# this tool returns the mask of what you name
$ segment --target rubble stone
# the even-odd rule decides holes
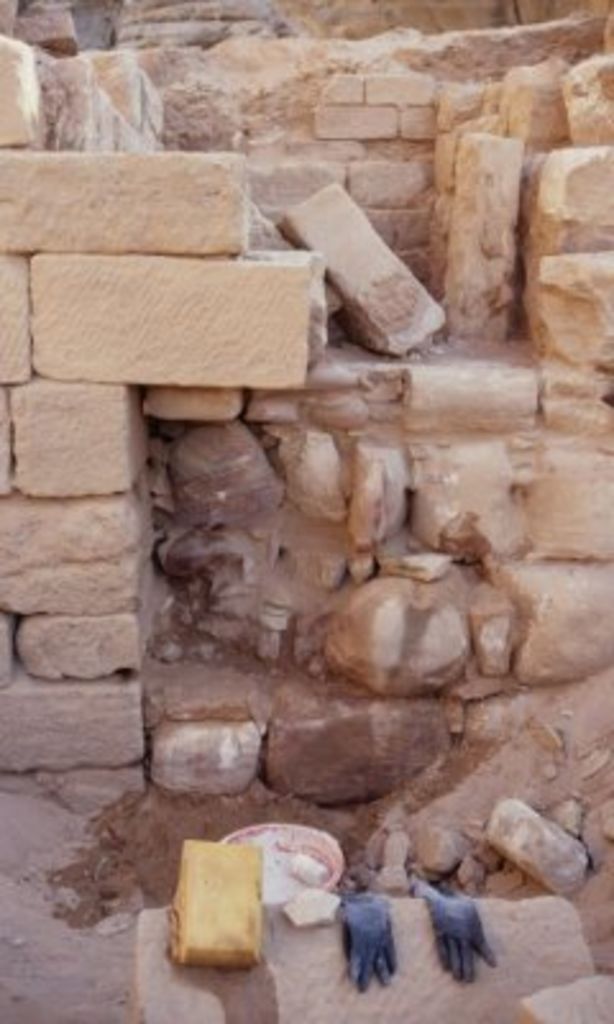
[[[31,372],[29,319],[29,276],[27,260],[18,257],[0,256],[0,330],[2,338],[0,349],[0,383],[20,383],[29,379]]]
[[[90,55],[96,78],[100,86],[110,98],[114,106],[130,126],[155,148],[158,148],[163,126],[163,108],[161,96],[139,63],[135,53],[125,50],[109,50],[94,53]]]
[[[206,422],[230,421],[238,418],[243,408],[244,398],[242,390],[236,388],[222,389],[192,388],[156,387],[147,389],[143,408],[146,415],[165,420],[182,420]]]
[[[241,157],[224,154],[166,153],[1,153],[0,160],[0,250],[10,253],[50,253],[232,255],[243,253],[247,245],[247,206],[244,190],[244,164]]]
[[[11,490],[11,425],[9,411],[8,395],[5,389],[0,389],[0,495],[8,494]]]
[[[494,809],[487,827],[487,838],[489,843],[521,869],[554,893],[567,894],[574,892],[583,884],[588,866],[588,855],[584,846],[554,823],[542,817],[526,804],[517,799],[507,799],[499,802]]]
[[[49,382],[36,380],[11,391],[11,405],[16,463],[15,484],[22,493],[40,497],[64,497],[106,494],[129,490],[143,467],[146,455],[145,433],[137,393],[124,386]]]
[[[306,928],[333,924],[336,919],[338,910],[341,904],[340,898],[334,894],[320,889],[305,889],[299,893],[288,903],[284,906],[283,911],[288,920],[297,928]]]
[[[614,280],[614,253],[601,252],[544,257],[540,264],[537,300],[541,335],[546,354],[573,364],[596,367],[611,370],[614,366],[614,355],[612,349],[612,288]]]
[[[40,110],[40,94],[34,52],[30,47],[19,41],[0,37],[0,94],[2,98],[2,106],[0,114],[0,147],[18,147],[29,146],[35,142]]]
[[[194,793],[201,795],[232,795],[242,793],[256,777],[261,743],[260,732],[254,723],[217,722],[164,723],[155,731],[153,743],[152,778],[155,784],[171,792]]]
[[[501,118],[506,134],[523,140],[529,149],[548,150],[569,140],[569,126],[563,92],[563,80],[568,68],[567,64],[559,58],[552,58],[537,65],[514,68],[507,73],[503,81],[503,90],[501,100]]]
[[[394,446],[360,441],[354,450],[348,531],[354,548],[357,552],[372,552],[377,545],[395,534],[403,527],[407,513],[407,491],[410,481],[403,451]]]
[[[34,615],[23,619],[17,632],[17,650],[27,672],[33,676],[49,679],[73,678],[78,679],[97,679],[117,672],[140,668],[145,638],[139,616],[126,613],[109,616],[72,617],[64,616]]]
[[[21,772],[43,769],[62,771],[79,767],[114,767],[138,762],[143,756],[143,735],[140,682],[114,678],[92,682],[59,682],[51,686],[45,682],[32,680],[20,673],[10,686],[0,692],[0,771]]]
[[[523,153],[523,142],[517,139],[504,139],[485,134],[466,134],[460,139],[456,161],[456,184],[450,222],[447,269],[445,286],[447,310],[450,328],[454,335],[476,337],[486,336],[494,341],[502,341],[508,332],[513,294],[516,253],[515,229],[518,216]]]
[[[585,1020],[587,1024],[607,1024],[611,1018],[614,998],[614,979],[596,976],[581,979],[570,984],[556,987],[546,988],[522,1000],[520,1014],[516,1024],[574,1024]]]
[[[480,671],[485,677],[506,676],[510,669],[514,633],[515,615],[513,606],[507,597],[487,584],[480,584],[473,596],[469,613],[473,642]]]
[[[571,138],[574,145],[583,146],[610,145],[614,142],[614,97],[612,86],[614,79],[614,55],[607,54],[593,57],[576,65],[567,75],[564,85],[565,98],[569,120]]]
[[[13,35],[14,26],[17,13],[17,0],[1,0],[0,5],[0,35],[8,37]]]
[[[292,264],[275,266],[266,263],[189,260],[157,257],[36,256],[32,262],[34,364],[40,375],[67,380],[216,387],[293,387],[303,385],[307,369],[311,279],[310,267]],[[108,308],[115,310],[109,321]]]
[[[308,430],[282,440],[279,450],[279,455],[285,470],[288,499],[309,517],[335,522],[343,522],[346,517],[346,502],[342,487],[342,462],[333,438],[330,434],[320,431]]]
[[[614,196],[609,186],[614,162],[614,147],[588,147],[573,149],[561,149],[547,155],[540,173],[536,215],[531,227],[532,242],[540,255],[555,255],[561,253],[585,253],[614,249]]]
[[[305,202],[287,212],[282,225],[287,234],[307,247],[323,254],[331,281],[341,296],[360,343],[379,352],[395,355],[401,355],[430,339],[444,324],[443,312],[409,271],[385,245],[371,227],[366,217],[340,186],[334,185],[326,188]]]
[[[462,431],[494,433],[528,429],[534,425],[538,404],[538,377],[533,369],[471,360],[466,362],[413,366],[408,371],[410,381],[406,399],[404,424],[411,432],[442,433]],[[476,394],[481,397],[476,403]]]
[[[458,866],[467,852],[468,843],[460,833],[445,823],[426,819],[419,826],[416,837],[416,857],[421,867],[430,874],[439,875],[447,875],[454,871]]]

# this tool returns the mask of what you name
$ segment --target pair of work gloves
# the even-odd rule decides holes
[[[477,955],[492,967],[496,967],[496,958],[485,937],[481,921],[474,900],[438,889],[420,880],[411,883],[410,894],[426,901],[433,928],[437,952],[442,968],[460,982],[473,982],[475,978],[475,960]],[[361,992],[365,992],[375,974],[382,985],[389,984],[398,967],[388,902],[381,896],[366,894],[346,894],[342,898],[342,917],[344,948],[351,980]]]

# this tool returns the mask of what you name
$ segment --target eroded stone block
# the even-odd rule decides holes
[[[496,363],[472,362],[412,366],[408,369],[409,381],[406,397],[404,424],[410,432],[438,433],[473,432],[503,433],[530,428],[534,425],[538,406],[538,377],[533,369]]]
[[[29,616],[22,620],[17,633],[17,649],[24,667],[30,675],[46,679],[98,679],[120,671],[135,670],[140,667],[145,640],[142,618],[135,614],[126,613],[114,615],[78,617],[43,615]]]
[[[260,731],[253,722],[216,722],[164,723],[155,731],[153,745],[152,778],[157,785],[172,792],[195,793],[202,795],[231,795],[243,792],[256,777],[261,743]]]
[[[523,140],[529,149],[546,150],[563,143],[569,139],[569,127],[563,92],[563,80],[569,66],[559,58],[552,58],[537,65],[514,68],[507,73],[504,79],[501,101],[501,114],[502,126],[506,134]]]
[[[410,71],[394,74],[369,75],[366,79],[366,102],[371,105],[388,105],[420,107],[434,104],[437,90],[436,80],[430,75]]]
[[[236,389],[178,388],[168,387],[147,388],[144,404],[144,411],[146,415],[165,420],[212,422],[229,421],[238,418],[243,408],[244,400],[243,390]]]
[[[539,321],[539,337],[546,354],[573,364],[596,367],[611,370],[614,366],[614,253],[583,253],[546,257],[541,260],[536,298]]]
[[[577,65],[570,71],[565,80],[564,91],[570,127],[571,140],[575,146],[611,145],[614,141],[614,54],[597,55]]]
[[[0,112],[0,147],[18,147],[29,146],[35,141],[40,109],[40,97],[34,50],[21,42],[0,36],[0,94],[2,101]]]

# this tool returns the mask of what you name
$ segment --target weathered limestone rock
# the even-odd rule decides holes
[[[247,247],[247,205],[244,192],[244,164],[241,157],[224,154],[164,153],[153,154],[119,153],[91,154],[81,153],[0,153],[0,249],[8,252],[27,253],[37,252],[177,254],[184,255],[236,255]]]
[[[610,144],[614,143],[614,94],[613,90],[614,76],[614,54],[596,56],[577,65],[569,72],[564,84],[565,99],[569,119],[571,138],[574,145],[587,146]]]
[[[238,418],[243,408],[244,398],[242,390],[236,388],[222,389],[156,387],[147,389],[143,408],[146,415],[165,420],[182,420],[208,422],[229,421]]]
[[[0,94],[2,98],[2,105],[0,113],[0,147],[19,147],[32,145],[35,141],[40,110],[40,98],[34,51],[26,45],[16,40],[0,37]]]
[[[4,614],[0,614],[0,688],[9,683],[12,677],[13,667],[13,645],[14,623],[12,616]]]
[[[260,732],[254,723],[193,722],[184,724],[165,723],[155,731],[153,745],[152,778],[156,785],[173,792],[194,793],[202,795],[231,795],[243,792],[256,777],[261,743]]]
[[[145,540],[142,509],[134,495],[69,500],[33,499],[14,494],[0,499],[0,607],[24,614],[41,613],[75,615],[110,614],[139,609]]]
[[[610,385],[607,375],[587,374],[582,368],[557,361],[546,361],[541,363],[541,409],[547,428],[567,435],[588,436],[601,436],[609,434],[614,428],[614,411],[607,401],[610,391]]]
[[[467,625],[463,614],[436,584],[420,584],[408,579],[383,578],[372,581],[350,594],[332,618],[326,642],[326,657],[331,668],[360,685],[382,696],[411,696],[417,693],[437,691],[460,675],[469,655],[469,642]]]
[[[98,382],[227,387],[295,387],[303,385],[307,369],[311,274],[308,266],[143,257],[36,256],[32,262],[34,364],[40,375],[67,380],[93,380]]]
[[[282,162],[278,161],[272,164],[251,163],[248,172],[248,180],[252,199],[264,215],[277,222],[287,208],[303,202],[330,184],[337,183],[342,186],[345,184],[346,172],[344,165],[330,162],[298,161]]]
[[[269,731],[266,760],[267,783],[278,792],[295,795],[324,805],[369,800],[385,795],[412,778],[448,749],[449,739],[443,712],[437,701],[422,700],[406,701],[335,698],[327,692],[319,694],[310,689],[287,687],[278,690]]]
[[[548,150],[569,140],[569,126],[563,92],[563,80],[569,66],[559,58],[552,58],[537,65],[514,68],[507,73],[504,79],[501,100],[501,116],[503,128],[506,135],[522,139],[528,148],[539,150]]]
[[[409,379],[405,408],[404,427],[413,432],[454,433],[458,431],[503,432],[528,429],[534,426],[538,403],[538,377],[533,369],[500,364],[470,361],[470,362],[411,366],[408,371]]]
[[[148,727],[157,726],[163,719],[176,722],[197,721],[242,722],[255,721],[262,732],[265,728],[270,716],[271,697],[268,677],[239,671],[227,666],[186,662],[181,665],[166,665],[147,658],[141,673],[144,692],[146,723]]]
[[[379,544],[399,531],[404,524],[407,513],[407,491],[410,481],[404,454],[399,448],[389,445],[367,441],[358,441],[354,451],[352,471],[351,496],[348,529],[354,549],[358,552],[370,552]]]
[[[311,276],[310,299],[309,346],[309,364],[316,362],[326,349],[328,342],[328,320],[329,314],[324,277],[326,267],[322,256],[318,253],[290,251],[284,252],[274,251],[259,251],[247,254],[247,258],[275,266],[287,267],[294,266],[308,270]]]
[[[594,976],[582,979],[567,985],[544,989],[522,1000],[517,1024],[593,1024],[607,1024],[611,1020],[614,1001],[614,978]]]
[[[21,674],[0,695],[0,771],[21,772],[43,769],[59,771],[80,767],[115,767],[138,762],[143,757],[143,736],[140,682],[114,678],[92,682],[59,682],[51,686],[47,683],[32,680]]]
[[[481,675],[488,677],[505,676],[509,672],[514,637],[515,611],[509,599],[504,594],[487,584],[482,584],[477,587],[472,599],[469,614],[473,643]]]
[[[606,252],[546,257],[541,261],[537,294],[537,305],[540,322],[540,334],[546,354],[573,364],[597,367],[610,370],[614,367],[613,335],[614,327],[614,254]]]
[[[528,532],[536,554],[543,558],[610,560],[614,557],[614,524],[612,520],[612,505],[614,501],[614,456],[581,446],[575,441],[573,446],[547,446],[541,454],[538,474],[527,490],[525,502]]]
[[[433,549],[455,554],[465,554],[471,557],[480,557],[489,550],[511,555],[523,548],[525,538],[522,509],[514,493],[515,471],[505,443],[497,440],[468,443],[412,446],[413,470],[412,533],[423,543]]]
[[[554,823],[542,817],[526,804],[517,799],[506,799],[497,804],[488,823],[486,834],[489,843],[504,856],[551,891],[562,895],[574,892],[583,884],[588,866],[588,855],[584,846]]]
[[[105,52],[96,52],[90,55],[97,81],[109,97],[114,106],[130,126],[155,148],[158,148],[163,126],[163,109],[161,96],[139,63],[135,54],[126,50],[110,50]]]
[[[495,341],[503,340],[507,334],[513,297],[516,250],[515,229],[518,216],[523,153],[523,142],[517,139],[504,139],[484,134],[465,134],[459,141],[456,163],[456,185],[451,215],[448,249],[448,266],[445,286],[447,311],[451,331],[458,336],[481,337],[485,335]]]
[[[354,201],[365,207],[381,210],[392,209],[398,214],[400,210],[421,199],[433,181],[432,164],[427,161],[417,161],[393,163],[385,161],[356,161],[349,164],[348,171],[348,190]]]
[[[0,333],[2,340],[0,347],[0,383],[19,383],[27,380],[31,373],[29,319],[29,279],[28,264],[26,260],[18,257],[0,256]]]
[[[571,835],[577,838],[581,837],[584,814],[584,809],[582,804],[578,799],[570,798],[559,803],[548,811],[548,817]]]
[[[307,928],[331,924],[335,922],[341,901],[337,895],[320,889],[305,889],[297,894],[291,901],[284,906],[283,911],[288,920],[297,928]]]
[[[124,386],[66,383],[36,380],[10,392],[16,464],[15,484],[22,493],[40,497],[64,497],[103,494],[129,490],[143,467],[146,456],[146,438],[137,391]]]
[[[376,234],[366,217],[340,186],[332,185],[322,190],[310,199],[286,212],[282,227],[287,234],[310,249],[322,252],[330,279],[342,298],[358,340],[367,347],[386,354],[401,355],[427,341],[444,325],[444,313],[409,271]]]
[[[11,490],[11,427],[9,411],[8,395],[5,389],[0,389],[0,495],[8,494]]]
[[[614,598],[614,572],[610,566],[558,563],[560,564],[506,565],[495,574],[497,584],[507,591],[516,604],[520,615],[522,642],[515,660],[514,671],[520,682],[530,685],[553,684],[583,679],[604,669],[614,662],[614,642],[608,610]]]
[[[482,83],[472,82],[445,82],[440,85],[438,112],[438,129],[440,133],[449,133],[467,121],[471,121],[478,117],[482,112],[485,96],[485,87]]]
[[[279,446],[279,456],[284,467],[286,478],[288,499],[309,517],[342,523],[346,517],[346,502],[342,486],[342,462],[332,435],[322,431],[309,430],[287,436]]]
[[[413,554],[407,553],[405,548],[394,542],[377,550],[377,558],[381,575],[406,577],[424,583],[434,582],[443,578],[448,574],[454,562],[450,556],[428,552]]]
[[[30,675],[47,679],[97,679],[117,672],[140,668],[145,639],[138,615],[126,613],[117,615],[80,617],[37,615],[23,618],[17,633],[17,649],[24,667]]]
[[[468,842],[458,831],[442,822],[425,819],[419,826],[416,837],[416,854],[417,860],[421,867],[428,872],[437,875],[446,875],[455,870],[461,862],[468,848]]]
[[[74,56],[78,51],[78,47],[73,16],[69,8],[57,6],[44,8],[27,10],[17,18],[15,25],[15,36],[32,47],[38,47],[58,57]]]
[[[270,465],[262,448],[250,430],[240,422],[199,427],[189,431],[173,445],[170,454],[169,469],[175,502],[176,521],[182,525],[203,526],[210,529],[221,526],[240,526],[252,523],[257,516],[275,511],[281,502],[283,494],[283,485]]]
[[[540,174],[536,217],[531,227],[532,242],[539,255],[573,252],[584,253],[614,249],[614,195],[610,186],[614,165],[614,146],[557,150],[547,156]]]

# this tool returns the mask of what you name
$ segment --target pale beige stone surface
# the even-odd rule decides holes
[[[331,281],[342,297],[347,311],[352,320],[358,341],[367,347],[387,354],[400,355],[430,339],[444,324],[444,313],[409,271],[379,238],[360,209],[341,187],[333,185],[321,191],[309,200],[287,212],[283,225],[288,234],[308,248],[323,253]]]
[[[362,206],[371,207],[381,210],[392,209],[399,213],[399,209],[417,200],[433,183],[433,168],[429,161],[394,162],[380,160],[356,161],[348,165],[348,190],[353,199]]]
[[[103,768],[78,768],[64,772],[52,771],[38,771],[35,776],[37,784],[47,793],[60,801],[62,805],[77,814],[92,815],[128,796],[136,797],[145,793],[145,781],[142,764],[127,767]]]
[[[328,344],[329,301],[327,293],[331,290],[325,286],[325,278],[326,264],[321,254],[317,252],[293,251],[280,251],[275,249],[271,251],[264,250],[248,253],[247,259],[283,268],[292,266],[308,270],[310,275],[310,306],[308,347],[309,351],[308,361],[310,366],[320,358]]]
[[[4,36],[12,36],[17,12],[17,0],[0,0],[0,34]]]
[[[11,680],[13,668],[13,645],[14,623],[13,617],[2,613],[0,616],[0,687],[4,686]]]
[[[248,169],[248,181],[252,200],[265,215],[276,221],[287,208],[302,202],[328,185],[336,183],[344,186],[346,177],[346,168],[342,163],[302,160],[283,161],[279,160],[274,163],[262,163],[250,162]]]
[[[29,319],[29,272],[27,260],[17,257],[0,255],[0,383],[17,383],[25,381],[30,377],[31,369]]]
[[[242,390],[237,388],[219,389],[194,388],[154,387],[147,389],[143,408],[146,415],[165,420],[182,420],[208,422],[228,421],[236,419],[241,413],[244,403],[244,395]]]
[[[135,614],[127,613],[107,616],[82,616],[78,617],[43,615],[28,616],[22,620],[17,633],[17,650],[24,668],[30,675],[46,679],[98,679],[120,671],[135,670],[140,667],[145,638],[140,617]]]
[[[231,795],[243,792],[256,776],[261,743],[260,731],[253,722],[214,722],[164,723],[156,729],[153,741],[152,778],[156,785],[172,792],[193,793],[204,795]]]
[[[505,134],[522,139],[530,149],[548,150],[569,140],[569,126],[563,92],[563,80],[569,66],[559,58],[552,58],[537,65],[521,67],[510,70],[504,78],[501,100],[501,121]]]
[[[359,440],[354,450],[351,468],[351,486],[348,531],[354,550],[360,552],[372,552],[378,543],[384,542],[402,529],[407,515],[407,493],[410,483],[410,477],[402,448],[366,440]]]
[[[366,102],[371,105],[384,105],[411,106],[416,107],[433,105],[436,97],[437,87],[436,80],[430,75],[409,71],[393,74],[369,75],[366,79]]]
[[[397,109],[391,106],[326,105],[317,107],[315,113],[315,133],[317,138],[327,140],[382,140],[395,138],[399,132],[399,117]]]
[[[544,257],[540,265],[536,299],[540,340],[546,354],[573,364],[603,368],[609,370],[614,366],[614,253],[581,253]]]
[[[578,980],[570,984],[544,989],[522,1000],[517,1024],[608,1024],[612,1019],[614,1003],[614,979],[610,977],[596,976]]]
[[[469,617],[474,648],[480,671],[485,677],[504,676],[509,672],[514,638],[515,612],[512,604],[507,596],[486,583],[481,583],[472,596]]]
[[[99,86],[106,92],[114,106],[130,126],[155,146],[158,146],[163,124],[163,108],[161,96],[137,60],[136,54],[128,50],[111,50],[91,53],[90,57]]]
[[[456,185],[451,215],[448,248],[448,263],[445,285],[448,318],[452,335],[488,338],[495,341],[502,341],[507,335],[512,305],[516,252],[515,229],[518,215],[523,152],[523,142],[517,139],[503,139],[484,134],[467,134],[460,139],[456,164]]]
[[[569,119],[571,139],[575,146],[611,145],[614,141],[614,54],[597,55],[577,65],[569,72],[564,84],[565,100]]]
[[[16,465],[15,485],[24,494],[42,497],[65,497],[109,494],[129,490],[143,467],[146,456],[145,430],[137,391],[121,385],[67,384],[42,380],[37,380],[11,391],[11,407]]]
[[[365,81],[363,76],[346,74],[348,75],[334,75],[326,84],[321,95],[321,101],[325,104],[352,104],[359,105],[363,103],[365,98]]]
[[[236,255],[247,247],[247,202],[244,187],[244,164],[241,157],[223,154],[167,153],[98,153],[2,153],[0,163],[0,250],[11,252],[142,253],[196,255]]]
[[[312,276],[310,265],[215,261],[138,257],[36,256],[32,263],[34,362],[40,375],[58,379],[106,382],[225,387],[290,387],[303,385],[307,367]]]
[[[19,147],[31,145],[35,140],[40,110],[40,95],[34,51],[24,43],[4,37],[0,37],[0,94],[2,101],[0,112],[0,147]]]
[[[442,364],[411,366],[408,371],[409,381],[405,406],[404,425],[411,432],[439,433],[472,431],[493,433],[529,429],[534,425],[538,406],[538,375],[533,369],[502,364],[473,361]]]
[[[8,494],[11,489],[11,423],[10,419],[8,395],[6,389],[0,389],[0,495]]]
[[[400,134],[403,139],[414,141],[427,141],[435,138],[437,133],[436,112],[434,106],[426,107],[411,107],[401,110],[400,117]]]
[[[591,252],[614,248],[614,195],[611,184],[614,162],[614,146],[561,149],[548,154],[540,174],[536,215],[531,228],[532,243],[539,255],[569,252]]]
[[[111,767],[127,765],[139,761],[143,754],[143,736],[140,682],[114,678],[93,682],[60,682],[52,684],[31,679],[20,673],[8,688],[0,692],[0,770],[14,772],[31,771],[35,769],[64,770],[79,767]]]
[[[285,472],[288,499],[309,517],[335,522],[343,522],[346,517],[346,501],[342,486],[342,462],[332,435],[322,431],[308,430],[291,434],[280,444],[279,455]]]

